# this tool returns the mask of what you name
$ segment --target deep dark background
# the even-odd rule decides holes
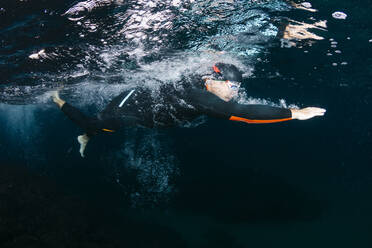
[[[116,136],[100,137],[89,145],[86,159],[79,158],[75,138],[80,131],[55,109],[41,104],[31,105],[0,105],[5,117],[23,115],[13,121],[12,126],[0,115],[1,164],[0,169],[0,247],[315,247],[372,247],[372,241],[372,188],[371,117],[370,110],[372,102],[372,45],[369,41],[372,37],[370,7],[372,1],[318,1],[311,2],[319,11],[316,15],[318,20],[328,19],[328,31],[324,40],[302,48],[280,48],[280,40],[274,41],[256,68],[253,77],[245,80],[245,87],[250,96],[268,98],[277,96],[300,106],[319,106],[327,109],[326,117],[271,125],[249,125],[210,119],[207,123],[194,128],[175,128],[157,131],[159,137],[169,143],[179,171],[170,177],[170,183],[175,188],[165,199],[132,207],[130,194],[143,190],[135,178],[137,171],[122,169],[114,176],[113,168],[103,157],[109,156],[133,130],[128,130]],[[52,4],[48,1],[30,2],[23,11],[26,16],[41,10],[40,5]],[[337,41],[341,55],[325,56],[330,47],[330,37]],[[15,71],[2,67],[1,80],[11,82]],[[290,19],[306,20],[306,12],[292,11],[286,14]],[[331,13],[339,10],[347,12],[347,20],[332,20]],[[11,15],[1,19],[0,28],[17,21],[17,16]],[[69,5],[53,3],[48,9],[57,9]],[[11,3],[2,3],[5,9],[11,9]],[[34,112],[32,119],[24,113]],[[34,129],[38,129],[38,135],[33,134]],[[331,66],[335,61],[340,65]],[[42,158],[37,155],[44,151]],[[115,182],[119,177],[121,184]],[[30,51],[19,50],[26,54]],[[349,64],[341,66],[344,61]]]

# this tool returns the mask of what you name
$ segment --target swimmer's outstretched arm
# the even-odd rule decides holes
[[[223,101],[218,97],[210,92],[198,90],[193,90],[190,95],[194,103],[196,103],[197,108],[207,115],[227,119],[234,121],[239,121],[249,123],[272,123],[293,120],[293,119],[302,120],[306,120],[318,116],[323,116],[326,110],[321,108],[312,107],[301,109],[291,109],[276,107],[265,105],[255,105],[253,104],[245,105],[230,101],[230,102]]]
[[[323,116],[327,110],[321,108],[311,107],[300,109],[289,109],[270,106],[264,105],[242,105],[235,103],[231,103],[231,115],[228,120],[247,122],[245,123],[272,123],[293,120],[306,120],[312,118],[316,116]]]

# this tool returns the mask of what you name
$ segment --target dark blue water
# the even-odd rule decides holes
[[[295,9],[283,1],[114,1],[110,4],[74,15],[62,15],[79,2],[69,1],[0,1],[0,153],[0,247],[337,247],[372,247],[372,199],[371,108],[372,100],[372,40],[370,1],[310,1],[317,12]],[[175,83],[183,76],[206,72],[216,60],[232,63],[245,71],[242,102],[301,107],[314,106],[326,108],[328,113],[321,118],[270,125],[251,125],[212,119],[200,119],[190,126],[165,129],[126,129],[115,135],[97,137],[88,144],[85,159],[80,158],[76,138],[82,132],[62,114],[51,101],[49,90],[63,86],[61,96],[89,113],[95,113],[120,91],[134,85],[144,85],[156,92],[158,84]],[[311,24],[326,20],[326,27],[308,29],[323,39],[282,39],[288,26],[303,22]],[[342,10],[349,16],[344,20],[333,19],[331,13]]]

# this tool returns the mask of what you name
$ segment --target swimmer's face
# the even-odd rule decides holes
[[[227,81],[223,81],[207,79],[205,83],[205,85],[208,91],[216,95],[225,101],[229,101],[238,94],[238,92],[240,85],[239,83]]]

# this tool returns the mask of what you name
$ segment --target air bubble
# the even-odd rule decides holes
[[[334,54],[330,53],[325,54],[328,56],[332,56]]]
[[[342,52],[339,50],[335,50],[335,53],[341,54]]]
[[[340,64],[344,66],[347,65],[349,64],[346,62],[343,62]]]
[[[338,12],[334,12],[332,15],[333,18],[338,19],[343,19],[343,20],[347,18],[347,14],[343,13],[344,12],[337,11]]]
[[[332,41],[331,44],[333,45],[337,45],[339,43],[336,41]]]
[[[301,3],[302,6],[306,8],[311,8],[312,6],[313,5],[309,2],[305,2]]]
[[[332,66],[337,66],[339,64],[335,63],[332,63]]]

